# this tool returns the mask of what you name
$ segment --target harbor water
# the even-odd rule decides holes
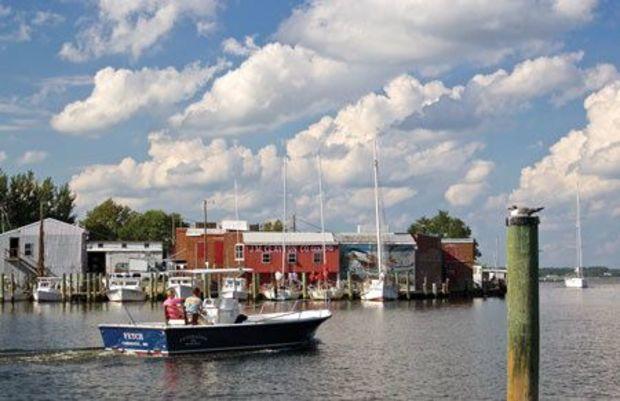
[[[136,320],[162,320],[161,306],[144,303],[131,305],[103,304],[77,305],[16,303],[0,305],[0,400],[91,399],[121,400],[262,399],[300,400],[309,399],[377,400],[384,399],[431,400],[501,400],[505,398],[506,340],[506,312],[504,300],[491,298],[462,301],[433,300],[396,302],[383,304],[352,302],[331,303],[335,315],[317,331],[318,342],[308,349],[196,355],[165,358],[150,358],[120,355],[98,349],[101,345],[97,323],[128,322],[128,312]],[[541,283],[541,369],[540,392],[542,400],[620,400],[620,354],[618,350],[620,327],[620,281],[609,280],[590,280],[591,288],[582,291],[566,289],[561,283]],[[266,304],[265,309],[291,307],[284,304]],[[323,304],[307,302],[305,308],[318,308]]]

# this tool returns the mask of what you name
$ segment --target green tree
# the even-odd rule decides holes
[[[262,226],[262,231],[275,232],[282,232],[283,230],[283,226],[282,221],[278,219],[274,221],[269,221],[265,222]]]
[[[418,234],[438,235],[438,236],[450,238],[467,238],[471,236],[471,230],[467,224],[459,218],[450,216],[448,211],[440,210],[435,216],[428,218],[425,216],[417,220],[409,227],[408,232],[413,235]]]
[[[66,184],[57,187],[51,178],[47,178],[39,182],[31,171],[10,176],[0,170],[0,230],[6,230],[26,225],[38,221],[40,217],[41,206],[44,217],[52,217],[71,224],[75,222],[74,207],[75,197]]]
[[[149,210],[142,214],[136,212],[132,213],[127,222],[119,231],[119,239],[124,240],[140,241],[144,240],[153,241],[162,241],[165,248],[169,248],[172,241],[172,222],[173,214],[168,214],[161,210]],[[179,214],[174,214],[175,221],[182,223]]]
[[[94,208],[87,213],[86,218],[82,221],[82,225],[89,233],[90,240],[119,240],[122,229],[133,218],[136,213],[126,206],[115,203],[112,199],[108,199]]]

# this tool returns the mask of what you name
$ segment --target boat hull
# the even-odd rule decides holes
[[[60,291],[52,291],[36,290],[33,294],[34,301],[39,302],[58,302],[62,301],[62,295]]]
[[[277,292],[272,289],[268,289],[263,291],[263,296],[268,300],[277,301],[281,301],[296,300],[300,298],[301,294],[299,291],[292,289],[278,289]]]
[[[339,288],[330,287],[332,288],[324,289],[321,288],[310,291],[310,295],[311,299],[316,300],[326,300],[324,299],[333,300],[341,300],[344,295],[344,289]]]
[[[573,278],[569,278],[565,279],[565,286],[568,288],[587,288],[587,283],[585,279],[586,278],[578,277],[571,277]]]
[[[361,295],[361,299],[367,301],[377,301],[379,302],[396,300],[398,298],[398,294],[396,289],[394,285],[384,280],[380,279],[373,279],[368,283],[366,284],[364,290]]]
[[[328,311],[324,313],[305,318],[294,319],[280,318],[268,319],[269,315],[265,315],[268,321],[260,323],[250,319],[244,323],[219,325],[201,325],[195,326],[187,325],[141,324],[135,325],[103,325],[99,326],[105,348],[109,350],[162,356],[189,353],[198,353],[239,350],[266,349],[299,346],[313,341],[316,330],[323,322],[332,316]],[[298,313],[288,314],[294,316]]]
[[[119,289],[112,289],[107,291],[106,294],[109,301],[114,302],[135,302],[144,301],[146,298],[146,294],[141,290],[121,288]]]

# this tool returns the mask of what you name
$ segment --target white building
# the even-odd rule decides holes
[[[51,218],[45,218],[43,222],[44,266],[46,275],[56,276],[73,273],[84,273],[86,266],[86,230],[78,226],[59,221]],[[7,275],[14,272],[17,281],[22,282],[30,276],[35,276],[39,257],[39,245],[40,221],[9,231],[0,234],[0,273]]]
[[[89,241],[87,244],[88,262],[89,270],[93,272],[110,273],[129,270],[144,271],[154,267],[162,262],[163,258],[163,243],[158,241]]]

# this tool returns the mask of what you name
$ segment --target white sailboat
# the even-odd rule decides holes
[[[340,300],[344,295],[344,288],[341,287],[339,278],[335,286],[330,284],[327,278],[327,261],[325,235],[323,202],[322,181],[322,172],[320,155],[317,155],[317,162],[319,194],[319,207],[321,224],[322,244],[322,260],[324,281],[320,281],[316,287],[310,290],[310,297],[315,300]]]
[[[576,277],[565,278],[565,286],[568,288],[587,288],[587,282],[583,274],[583,259],[581,227],[580,206],[580,195],[579,188],[577,188],[576,210],[576,238],[577,266],[575,269]]]
[[[374,183],[375,211],[375,223],[377,247],[377,258],[378,278],[368,278],[364,283],[361,295],[361,300],[372,301],[383,301],[396,300],[398,296],[398,291],[396,286],[387,273],[387,269],[383,262],[383,255],[380,222],[379,190],[378,173],[378,165],[377,144],[376,139],[373,143],[373,161]]]
[[[276,287],[272,286],[265,288],[262,292],[267,300],[282,301],[298,299],[301,294],[297,287],[293,283],[289,274],[288,286],[285,281],[286,275],[286,271],[285,267],[287,263],[286,241],[287,201],[286,181],[287,175],[287,170],[286,155],[283,160],[283,211],[282,234],[282,251],[281,274],[276,274]]]
[[[61,286],[62,279],[57,277],[38,277],[35,288],[33,294],[34,301],[39,302],[58,302],[62,301],[62,297]]]
[[[146,295],[141,286],[141,278],[132,276],[131,274],[117,273],[112,275],[107,283],[106,294],[110,302],[124,302],[143,301],[146,299]]]

